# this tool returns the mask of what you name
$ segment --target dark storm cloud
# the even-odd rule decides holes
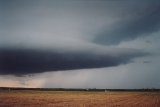
[[[128,41],[135,39],[139,37],[148,36],[148,34],[155,32],[159,30],[160,30],[160,1],[155,0],[151,1],[146,0],[146,2],[143,1],[142,3],[141,1],[136,3],[134,2],[135,7],[133,7],[133,4],[129,4],[130,3],[126,2],[127,4],[124,8],[123,12],[119,12],[123,14],[121,18],[124,18],[124,21],[123,19],[114,25],[113,26],[112,25],[110,30],[105,29],[103,30],[99,33],[97,35],[93,41],[96,43],[110,45],[114,44],[115,45],[121,43],[119,42]],[[127,14],[129,18],[125,18],[127,17]]]
[[[115,66],[128,63],[134,58],[139,56],[143,56],[146,54],[145,53],[137,51],[137,52],[117,55],[105,54],[99,53],[95,53],[97,54],[90,52],[91,53],[85,52],[63,52],[47,51],[39,50],[21,49],[1,49],[0,52],[0,74],[4,74],[21,75],[26,74],[39,73],[49,71],[69,70],[77,69],[92,68],[108,67]]]
[[[0,74],[6,74],[21,75],[26,74],[39,73],[49,71],[56,71],[91,68],[95,68],[117,66],[121,64],[125,64],[129,62],[136,57],[147,55],[143,51],[139,51],[132,49],[115,48],[111,49],[106,49],[109,47],[100,45],[98,44],[117,44],[122,41],[133,39],[146,32],[156,31],[159,26],[159,4],[152,3],[148,0],[143,0],[139,2],[130,0],[119,1],[103,0],[99,1],[93,0],[67,0],[69,1],[64,0],[60,1],[56,0],[17,0],[13,1],[9,0],[0,0],[0,24],[1,22],[0,31]],[[140,9],[143,15],[135,15]],[[131,13],[134,11],[133,16]],[[125,14],[123,18],[123,16],[124,12]],[[94,38],[94,42],[92,41]]]

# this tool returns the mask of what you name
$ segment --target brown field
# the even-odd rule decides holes
[[[0,107],[160,107],[160,92],[92,92],[64,91],[13,91],[7,92],[9,91],[2,91],[4,92],[0,92]]]

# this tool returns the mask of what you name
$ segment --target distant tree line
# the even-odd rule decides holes
[[[82,88],[21,88],[17,87],[19,88],[13,87],[0,87],[0,91],[5,91],[20,90],[27,90],[42,91],[89,91],[93,92],[91,91],[95,92],[93,91],[98,92],[103,92],[118,91],[126,91],[135,92],[133,91],[137,92],[152,91],[160,91],[160,89],[151,88],[137,89],[103,89],[89,88],[86,89]]]

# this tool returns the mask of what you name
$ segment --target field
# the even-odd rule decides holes
[[[21,91],[16,90],[12,91],[0,91],[0,107],[160,107],[160,92],[93,92],[75,91],[36,91],[28,90],[30,91],[23,90]]]

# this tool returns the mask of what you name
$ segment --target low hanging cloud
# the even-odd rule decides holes
[[[106,67],[117,66],[121,64],[125,64],[130,62],[133,58],[141,56],[148,55],[147,54],[141,51],[129,49],[121,49],[117,51],[114,51],[114,53],[110,50],[109,52],[104,50],[97,49],[98,52],[88,51],[75,52],[71,51],[58,52],[53,50],[39,50],[33,49],[35,50],[29,49],[1,49],[0,52],[0,74],[22,75],[27,74],[40,73],[48,71],[52,71],[69,70],[77,69],[94,68]]]

